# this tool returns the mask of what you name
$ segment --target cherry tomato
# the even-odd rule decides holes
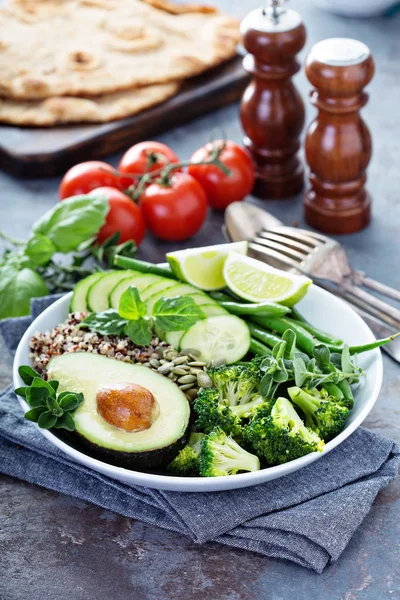
[[[225,141],[225,147],[220,156],[220,161],[232,172],[229,176],[223,172],[220,168],[215,165],[193,165],[188,168],[188,173],[200,183],[206,192],[209,205],[215,209],[221,210],[226,208],[230,203],[243,200],[252,190],[254,183],[254,171],[251,159],[249,155],[245,150],[235,143],[231,141]],[[196,151],[191,158],[191,162],[200,162],[208,159],[213,149],[213,144],[209,143]],[[219,140],[215,142],[218,146],[224,142]]]
[[[166,162],[175,163],[179,162],[179,157],[173,151],[173,150],[164,144],[154,141],[145,141],[132,146],[122,157],[118,166],[118,172],[123,173],[144,174],[147,170],[150,155],[160,155],[166,159],[154,158],[155,162],[151,166],[149,171],[154,171],[162,168]],[[124,189],[127,188],[135,182],[135,178],[121,178],[121,183]]]
[[[111,187],[100,187],[90,192],[89,196],[99,196],[106,197],[109,203],[110,209],[107,215],[106,220],[97,237],[99,243],[102,243],[117,231],[120,233],[119,244],[129,240],[134,240],[138,247],[143,240],[145,233],[145,222],[140,208],[129,198],[123,192]]]
[[[170,185],[164,185],[160,183],[153,183],[146,188],[139,201],[146,224],[152,233],[160,239],[168,241],[183,241],[194,235],[200,228],[205,219],[207,211],[207,200],[205,192],[199,183],[190,175],[183,173],[176,173],[171,176]]]
[[[88,193],[94,189],[105,186],[121,189],[121,185],[119,177],[115,175],[113,167],[107,163],[100,161],[88,161],[76,165],[69,169],[60,182],[59,195],[61,200],[76,195]]]

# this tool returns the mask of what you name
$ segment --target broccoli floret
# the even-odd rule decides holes
[[[292,387],[288,389],[291,400],[301,409],[304,414],[306,426],[314,430],[322,438],[327,442],[343,430],[345,423],[350,411],[346,406],[337,402],[333,396],[329,396],[326,390],[309,390],[296,387]]]
[[[181,476],[194,476],[199,475],[199,459],[202,439],[206,436],[202,433],[195,433],[191,433],[187,444],[169,464],[167,467],[169,471]]]
[[[250,444],[260,458],[264,458],[270,466],[284,463],[298,458],[311,452],[322,450],[324,443],[315,432],[307,428],[288,399],[280,397],[273,404],[269,403],[259,408],[248,424],[244,429],[245,440]]]
[[[200,463],[200,472],[202,476],[209,477],[234,475],[239,471],[256,471],[260,469],[260,463],[258,457],[246,451],[234,440],[224,432],[221,428],[217,427],[203,439],[201,444]]]
[[[233,413],[240,418],[248,418],[264,400],[259,391],[259,383],[260,379],[257,370],[248,366],[236,365],[223,366],[211,368],[207,372],[219,394],[219,402],[223,405],[229,406]]]
[[[239,417],[233,413],[229,406],[220,403],[220,394],[218,389],[212,388],[205,388],[200,390],[194,404],[194,410],[198,416],[195,424],[197,429],[206,433],[210,433],[215,427],[220,427],[222,430],[236,438],[241,438],[242,434],[242,427]]]

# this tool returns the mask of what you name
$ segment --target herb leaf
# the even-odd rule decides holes
[[[27,245],[25,249],[25,255],[27,255],[35,265],[40,266],[47,264],[50,260],[56,251],[56,248],[54,244],[50,239],[45,236],[41,234],[37,234],[30,238]]]
[[[18,370],[18,372],[21,378],[26,385],[31,385],[31,384],[36,377],[38,377],[38,374],[32,367],[28,366],[20,366]]]
[[[41,413],[37,420],[39,427],[43,428],[44,429],[48,429],[53,428],[57,421],[57,416],[56,416],[49,411],[45,412]]]
[[[149,321],[142,317],[140,319],[134,320],[129,321],[125,328],[125,333],[136,345],[141,346],[148,346],[152,339],[152,334],[149,327]]]
[[[118,312],[121,317],[130,320],[137,320],[146,316],[146,305],[140,298],[138,289],[134,286],[130,286],[129,288],[124,291],[120,298],[119,307]]]
[[[58,252],[66,253],[74,250],[83,242],[87,240],[96,234],[104,223],[109,207],[107,199],[102,197],[75,196],[57,204],[57,206],[46,212],[33,226],[33,237],[39,234],[48,238],[53,244]]]
[[[205,314],[195,302],[193,299],[187,296],[178,296],[171,298],[160,298],[155,304],[153,308],[152,314],[156,325],[164,332],[186,330],[192,326],[198,321],[205,318]]]
[[[121,317],[116,309],[109,309],[99,313],[92,313],[80,322],[79,327],[86,327],[92,331],[95,331],[103,335],[123,335],[125,328],[127,324],[127,320]]]
[[[8,317],[24,316],[30,313],[30,299],[33,297],[40,297],[47,294],[48,290],[43,278],[37,272],[30,268],[24,268],[20,270],[17,266],[4,264],[0,269],[0,319]]]

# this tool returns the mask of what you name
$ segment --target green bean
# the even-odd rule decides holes
[[[326,382],[328,383],[323,383],[322,386],[327,391],[329,395],[333,396],[339,400],[339,401],[344,399],[344,394],[343,392],[338,385],[337,385],[333,383]]]
[[[250,348],[249,350],[256,355],[264,356],[267,355],[271,355],[271,349],[257,339],[251,338]]]
[[[251,317],[251,320],[262,326],[262,327],[280,334],[281,335],[288,329],[292,329],[296,335],[296,346],[301,350],[307,353],[311,358],[313,355],[313,348],[317,343],[311,334],[298,324],[288,322],[285,318],[263,317]]]
[[[165,267],[161,267],[152,263],[133,258],[127,257],[120,255],[116,255],[114,259],[114,265],[126,269],[131,269],[139,272],[152,274],[157,275],[171,279],[177,280],[177,278],[174,274],[169,268]]]
[[[354,404],[354,397],[352,392],[351,387],[347,379],[344,379],[337,383],[338,388],[342,391],[345,401],[346,401],[349,408],[352,409]]]
[[[304,321],[299,323],[294,319],[289,318],[291,317],[286,317],[287,321],[295,325],[299,325],[320,341],[324,343],[332,344],[337,345],[343,345],[343,340],[337,338],[319,329]]]
[[[400,335],[400,332],[386,338],[381,339],[371,343],[358,346],[350,346],[349,350],[351,355],[358,354],[364,352],[369,351],[384,345],[394,340],[398,336]]]
[[[301,322],[302,326],[304,326],[304,324],[308,324],[308,322],[306,320],[299,312],[294,306],[293,308],[292,306],[291,311],[292,318],[296,320],[297,321]]]
[[[244,304],[231,301],[218,301],[218,304],[232,314],[241,316],[243,315],[274,316],[278,317],[286,314],[290,310],[286,307],[275,303],[264,303]]]
[[[255,338],[268,346],[273,348],[276,344],[282,340],[280,338],[272,334],[257,326],[250,322],[247,322],[250,332],[252,337]]]

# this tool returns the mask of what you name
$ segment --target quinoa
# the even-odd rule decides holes
[[[69,315],[68,319],[51,330],[44,333],[36,332],[30,341],[30,356],[33,366],[42,376],[46,378],[46,369],[51,358],[65,353],[80,352],[88,352],[101,355],[130,363],[148,364],[151,359],[159,360],[166,350],[174,349],[154,335],[148,347],[141,347],[136,345],[128,338],[122,338],[118,336],[112,336],[102,335],[77,326],[88,314],[81,312],[74,312]]]

